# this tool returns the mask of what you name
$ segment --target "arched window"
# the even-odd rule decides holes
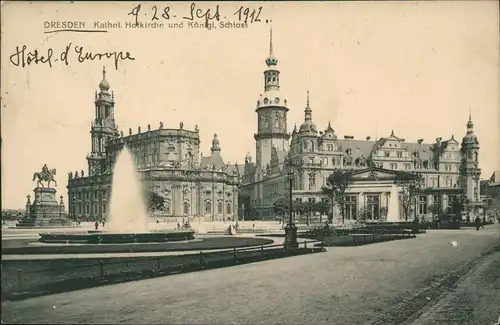
[[[206,201],[205,204],[205,213],[211,213],[212,210],[211,203],[210,201]]]
[[[188,215],[189,213],[189,204],[186,202],[184,202],[183,207],[183,211],[184,215]]]
[[[232,210],[231,208],[231,204],[229,201],[226,206],[226,212],[227,214],[231,214],[232,213],[231,210]]]
[[[276,113],[275,116],[275,127],[278,128],[279,128],[280,124],[280,117],[279,113]]]
[[[223,206],[222,202],[219,202],[218,205],[218,214],[222,214],[223,212]]]

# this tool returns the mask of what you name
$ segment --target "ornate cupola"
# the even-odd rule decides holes
[[[305,111],[304,110],[305,114],[304,122],[300,127],[300,133],[308,133],[312,135],[316,135],[317,133],[317,128],[315,124],[313,123],[312,118],[312,109],[310,106],[309,95],[309,91],[307,91],[307,101]]]
[[[216,132],[212,141],[211,153],[212,152],[220,152],[221,150],[220,145],[219,147],[219,142]]]

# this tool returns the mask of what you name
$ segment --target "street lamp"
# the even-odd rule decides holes
[[[72,211],[71,212],[73,213],[71,213],[74,220],[75,222],[76,220],[76,199],[77,199],[76,195],[73,195],[71,207]]]
[[[285,229],[285,243],[286,247],[298,247],[297,236],[297,228],[293,221],[293,169],[302,167],[300,163],[293,162],[291,158],[291,154],[290,152],[285,162],[288,170],[289,186],[289,200],[288,204],[289,204],[288,210],[289,214],[289,219],[287,224],[284,229]]]
[[[106,208],[106,200],[107,202],[106,198],[103,198],[103,206],[101,208],[101,221],[104,221],[105,217],[104,218],[105,211],[104,211]]]

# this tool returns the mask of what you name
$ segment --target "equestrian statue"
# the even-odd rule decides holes
[[[37,183],[37,187],[45,187],[42,182],[43,181],[47,182],[47,187],[49,188],[50,187],[50,183],[53,182],[55,183],[55,186],[57,186],[57,183],[54,177],[56,174],[56,169],[49,169],[46,164],[44,164],[41,172],[35,172],[33,175],[33,181],[38,178]]]

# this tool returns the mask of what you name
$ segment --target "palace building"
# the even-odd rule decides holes
[[[466,126],[466,133],[460,143],[453,135],[445,139],[438,137],[434,143],[425,143],[420,139],[413,143],[399,137],[393,130],[387,137],[356,139],[352,136],[339,137],[331,124],[327,123],[325,130],[320,130],[313,118],[313,111],[308,92],[304,112],[304,119],[298,128],[296,125],[290,133],[287,129],[287,115],[289,104],[280,90],[280,71],[278,67],[278,59],[274,56],[271,31],[269,55],[265,61],[267,67],[264,71],[264,90],[257,101],[256,110],[258,120],[257,131],[254,136],[256,144],[255,162],[249,152],[245,158],[245,164],[241,166],[240,207],[245,219],[273,219],[277,217],[272,206],[279,200],[289,200],[289,176],[287,159],[293,163],[293,200],[301,202],[319,202],[327,199],[321,190],[329,175],[336,169],[352,169],[354,182],[347,190],[346,219],[355,220],[363,209],[368,216],[367,219],[378,220],[387,209],[391,190],[399,172],[418,172],[423,176],[425,191],[417,197],[417,205],[411,215],[421,217],[428,216],[432,205],[438,205],[441,211],[450,211],[454,199],[461,199],[472,211],[481,205],[479,179],[481,172],[478,159],[479,143],[473,129],[474,125],[470,116]]]
[[[120,132],[115,121],[115,106],[114,95],[106,78],[106,71],[103,69],[103,78],[99,85],[99,92],[95,92],[95,118],[91,125],[91,152],[87,155],[88,169],[87,175],[82,171],[68,174],[68,191],[69,213],[71,217],[89,218],[93,220],[106,219],[111,195],[112,170],[118,154],[126,145],[132,154],[143,184],[148,191],[152,191],[163,198],[165,203],[163,211],[156,211],[155,214],[167,217],[199,216],[207,220],[236,220],[238,208],[238,196],[239,170],[236,165],[230,166],[225,163],[221,155],[221,148],[216,133],[213,138],[210,156],[203,156],[200,152],[200,141],[198,125],[192,130],[185,129],[182,121],[178,128],[168,129],[160,122],[158,128],[152,129],[149,124],[144,131],[139,127],[136,134],[129,128],[127,136]]]

